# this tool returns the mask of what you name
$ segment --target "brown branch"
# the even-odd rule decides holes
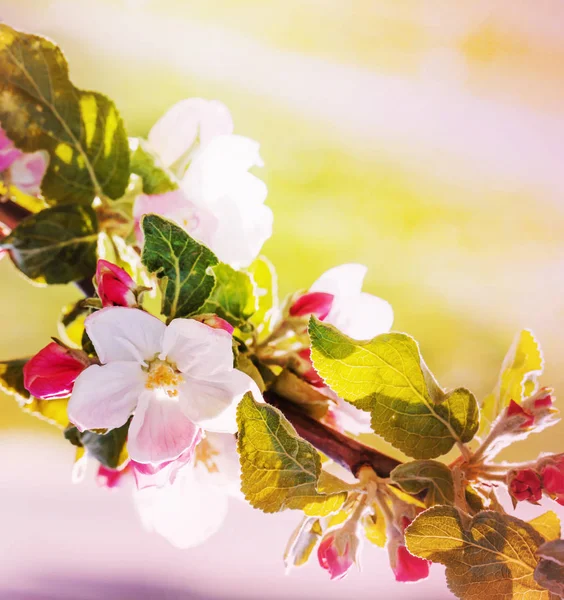
[[[26,218],[33,214],[25,208],[10,200],[6,200],[0,199],[0,224],[4,224],[8,229],[13,230]],[[89,277],[73,283],[87,298],[95,295],[95,289],[92,281]]]
[[[299,406],[270,390],[264,393],[264,398],[266,402],[279,409],[295,428],[298,434],[327,456],[343,467],[349,470],[356,476],[361,467],[367,465],[373,468],[377,475],[384,478],[389,477],[390,473],[400,462],[327,426],[307,415]]]

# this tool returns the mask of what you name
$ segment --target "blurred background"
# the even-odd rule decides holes
[[[65,50],[75,85],[107,93],[116,103],[131,135],[144,135],[172,103],[189,96],[220,99],[231,108],[237,133],[259,140],[266,167],[256,173],[267,182],[276,231],[263,250],[278,268],[281,294],[306,287],[328,267],[356,260],[370,267],[365,289],[390,301],[396,313],[395,329],[413,334],[442,386],[469,386],[480,398],[493,387],[504,355],[518,330],[531,327],[542,344],[547,365],[542,383],[564,390],[561,359],[564,349],[564,71],[564,4],[559,0],[458,0],[205,0],[0,0],[0,19],[17,28],[49,36]],[[225,528],[201,548],[182,552],[141,531],[126,494],[109,494],[89,484],[71,486],[72,449],[48,426],[20,412],[13,400],[0,394],[0,450],[4,459],[0,484],[1,598],[341,598],[343,593],[365,597],[383,591],[399,598],[450,598],[437,566],[430,581],[415,588],[394,583],[384,552],[371,549],[364,554],[364,572],[332,585],[315,565],[284,578],[281,552],[298,516],[288,513],[267,517],[235,502]],[[33,288],[4,260],[0,262],[0,359],[31,355],[55,333],[59,308],[79,296],[72,287]],[[563,451],[563,424],[518,446],[505,458],[526,459],[544,451]]]

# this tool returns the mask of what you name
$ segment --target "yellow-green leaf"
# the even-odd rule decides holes
[[[27,403],[19,405],[23,411],[35,417],[45,421],[63,430],[68,426],[69,421],[67,409],[69,398],[46,400],[33,398]]]
[[[455,443],[468,443],[475,435],[479,422],[479,410],[474,396],[467,389],[459,388],[447,394],[442,391],[424,364],[417,343],[409,335],[398,333],[382,334],[369,341],[356,341],[341,333],[335,328],[312,317],[309,328],[312,347],[312,360],[317,371],[335,393],[357,407],[370,412],[372,428],[379,435],[411,457],[424,459],[435,458],[448,452]]]
[[[558,515],[552,511],[547,511],[547,512],[528,522],[532,527],[540,533],[547,542],[560,538],[561,534],[561,524]]]
[[[385,518],[383,514],[376,504],[373,507],[374,512],[365,518],[363,522],[365,535],[369,542],[379,547],[384,547],[386,543],[387,537],[386,527],[387,527]]]
[[[149,148],[147,143],[144,140],[137,138],[130,139],[131,155],[131,172],[140,177],[142,185],[142,190],[144,194],[156,195],[165,193],[177,189],[178,185],[174,177],[164,166],[157,155]]]
[[[0,25],[0,120],[9,137],[26,153],[42,149],[49,152],[50,158],[48,169],[42,183],[42,193],[49,202],[89,205],[96,196],[106,196],[115,200],[123,195],[129,180],[129,146],[123,123],[113,103],[102,94],[78,89],[70,81],[66,59],[58,47],[44,38],[17,31],[4,24]]]
[[[278,295],[276,271],[271,262],[265,256],[259,256],[246,270],[250,274],[254,281],[257,299],[257,309],[249,320],[255,327],[260,341],[270,332],[272,321],[275,316],[278,305]]]
[[[340,509],[347,496],[347,491],[333,492],[335,481],[326,474],[320,479],[322,473],[320,457],[313,446],[299,437],[294,429],[281,412],[269,405],[256,402],[250,394],[246,394],[238,406],[237,415],[239,430],[238,445],[241,467],[241,490],[251,505],[266,512],[276,512],[286,509],[300,509],[310,516],[325,516]],[[331,489],[326,495],[320,491],[323,486]]]
[[[515,338],[513,343],[504,359],[498,381],[493,392],[486,397],[482,404],[482,422],[481,433],[485,432],[496,418],[509,404],[512,399],[518,403],[535,392],[538,386],[538,378],[542,373],[544,365],[542,350],[532,331],[523,329]]]
[[[534,572],[538,562],[536,551],[544,541],[543,537],[530,525],[514,517],[490,511],[478,513],[465,527],[458,512],[454,507],[435,506],[420,514],[407,529],[405,535],[407,548],[413,555],[445,565],[448,585],[452,592],[463,600],[486,598],[490,600],[549,600],[549,593],[534,580]]]
[[[430,507],[437,504],[450,505],[454,504],[454,485],[451,471],[447,465],[433,460],[419,460],[401,464],[392,471],[390,475],[391,481],[396,484],[405,492],[412,495],[417,495],[425,491],[425,506]]]

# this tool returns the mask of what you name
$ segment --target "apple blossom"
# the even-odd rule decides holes
[[[324,311],[328,306],[327,295],[333,295],[333,300],[328,313],[323,317],[318,315],[320,319],[333,325],[342,332],[355,339],[368,339],[389,331],[393,322],[393,311],[389,303],[371,294],[360,291],[368,268],[360,264],[344,264],[328,270],[315,281],[306,296],[311,298],[313,293],[323,293],[325,298],[323,305],[318,301],[314,309]],[[298,299],[294,305],[301,303],[303,299]]]
[[[345,525],[343,528],[328,533],[322,540],[318,548],[318,558],[320,566],[328,572],[332,580],[338,580],[344,578],[348,573],[353,565],[356,561],[359,541],[357,533]]]
[[[249,376],[233,368],[231,335],[220,329],[214,329],[193,319],[175,319],[167,326],[157,318],[139,309],[109,306],[87,317],[85,327],[102,365],[89,366],[76,380],[68,408],[69,419],[80,429],[111,429],[122,426],[133,413],[128,436],[128,451],[132,460],[141,463],[159,463],[177,458],[188,449],[194,447],[200,436],[200,428],[211,431],[236,432],[235,406],[246,391],[257,388]]]
[[[156,123],[149,134],[149,142],[166,167],[171,169],[180,182],[180,189],[156,196],[139,195],[134,207],[134,217],[138,223],[143,214],[156,213],[175,221],[199,241],[207,245],[221,260],[236,268],[249,265],[258,254],[262,246],[272,233],[272,211],[264,205],[267,193],[266,185],[247,170],[263,164],[259,154],[259,144],[247,138],[233,134],[233,125],[227,108],[219,102],[200,99],[189,99],[176,104]]]
[[[76,378],[91,364],[85,354],[81,351],[69,349],[53,341],[40,351],[26,363],[23,369],[24,386],[31,395],[37,398],[50,399],[63,398],[69,396],[73,388]]]
[[[100,297],[103,307],[114,306],[127,306],[131,307],[136,305],[136,298],[134,292],[138,286],[125,270],[106,260],[100,259],[97,263],[95,279],[98,295]]]
[[[508,474],[508,486],[511,496],[518,501],[527,501],[534,504],[538,503],[542,496],[542,484],[541,479],[537,473],[531,469],[524,469],[517,471],[513,471]]]
[[[40,193],[40,186],[48,166],[49,158],[48,153],[42,150],[31,153],[25,153],[16,148],[2,127],[0,125],[0,173],[4,173],[4,178],[9,185],[13,185],[24,193],[36,196]]]

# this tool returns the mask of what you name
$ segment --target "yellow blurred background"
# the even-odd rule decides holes
[[[564,224],[564,73],[563,4],[557,0],[538,2],[482,2],[354,0],[350,2],[321,2],[317,0],[217,0],[202,2],[179,0],[0,0],[0,17],[11,25],[51,37],[65,50],[76,85],[101,91],[115,100],[131,135],[144,135],[156,119],[173,103],[188,96],[222,99],[233,113],[237,133],[259,140],[266,166],[259,173],[269,186],[268,202],[275,212],[275,233],[263,250],[278,267],[281,294],[306,287],[324,270],[341,262],[358,261],[370,266],[366,289],[391,301],[396,313],[395,329],[412,333],[420,342],[428,363],[445,386],[467,385],[481,397],[493,387],[502,358],[517,330],[532,327],[544,348],[547,365],[543,383],[562,389],[564,246],[561,234]],[[0,265],[0,359],[29,355],[38,350],[55,331],[59,307],[79,296],[72,287],[31,288],[5,259]],[[49,434],[49,428],[20,413],[11,400],[2,396],[2,427],[32,428]],[[561,449],[562,425],[519,448],[519,455]]]
[[[17,28],[49,36],[65,50],[76,85],[105,93],[116,102],[131,135],[143,135],[170,105],[189,96],[220,99],[231,108],[237,133],[259,140],[266,167],[256,173],[267,182],[276,231],[263,250],[278,268],[281,294],[305,288],[328,267],[356,260],[370,267],[365,289],[390,301],[396,313],[395,329],[412,334],[420,343],[427,363],[445,387],[467,386],[480,398],[493,388],[504,354],[520,328],[532,328],[544,348],[547,367],[541,383],[564,391],[564,371],[560,366],[564,348],[564,36],[564,4],[559,0],[347,0],[0,0],[0,19]],[[77,564],[96,579],[143,575],[202,592],[207,597],[266,597],[331,598],[378,589],[393,590],[394,598],[450,599],[437,566],[431,581],[418,588],[394,584],[384,552],[363,560],[369,572],[350,576],[345,587],[331,586],[316,565],[285,580],[280,555],[297,518],[289,512],[269,518],[240,504],[232,508],[227,527],[203,548],[179,553],[157,537],[144,538],[127,499],[69,485],[72,451],[54,428],[20,412],[12,398],[0,395],[0,444],[9,457],[6,478],[22,488],[3,497],[15,512],[25,505],[25,515],[10,525],[10,510],[3,510],[0,525],[30,538],[5,537],[6,567],[27,574],[30,562],[44,567],[43,577],[53,577],[51,569]],[[0,261],[0,360],[31,355],[55,335],[60,306],[80,297],[72,286],[37,288],[22,279],[8,260]],[[564,451],[562,424],[521,444],[505,456],[524,461],[542,451]],[[52,597],[125,598],[129,595],[74,594],[65,582]],[[148,598],[196,597],[149,591]],[[246,585],[251,555],[255,566],[252,590]],[[77,531],[93,543],[76,547],[73,536]],[[214,576],[221,560],[221,577]]]

